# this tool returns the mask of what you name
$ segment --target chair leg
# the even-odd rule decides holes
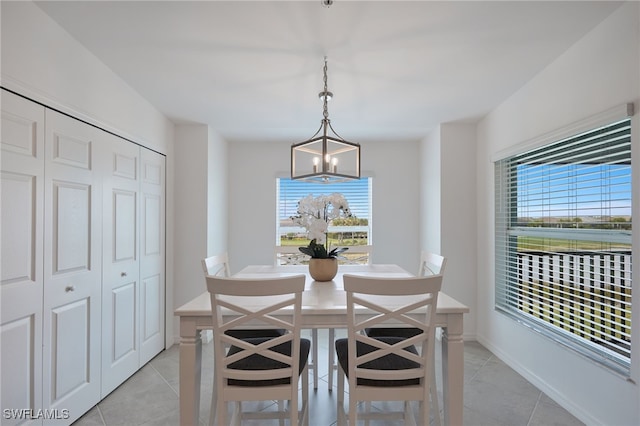
[[[355,380],[353,377],[349,377],[348,381],[349,389],[349,409],[347,414],[348,424],[351,426],[356,426],[358,420],[357,403],[358,402],[355,393]]]
[[[357,401],[350,388],[349,408],[348,417],[348,422],[350,426],[356,426],[357,422]]]
[[[215,426],[217,401],[215,378],[212,391],[212,395],[210,413],[209,426]]]
[[[429,414],[430,410],[429,411],[430,405],[428,400],[426,401],[421,401],[419,407],[420,417],[419,422],[420,420],[420,424],[430,424]]]
[[[314,390],[317,390],[318,386],[318,329],[314,328],[312,331],[312,345],[313,349],[312,360],[313,377]]]
[[[329,353],[328,370],[329,374],[328,379],[328,388],[329,392],[332,392],[333,384],[333,375],[335,367],[335,352],[334,348],[335,336],[335,329],[330,327],[329,332]]]
[[[338,381],[337,386],[338,395],[337,396],[337,417],[338,415],[337,422],[338,426],[344,426],[346,422],[345,420],[344,403],[344,393],[345,395],[344,389],[345,375],[340,366],[338,366],[337,381]]]
[[[228,424],[227,415],[227,404],[225,403],[220,399],[218,399],[217,404],[216,415],[218,420],[218,424],[222,425],[226,425]]]
[[[233,408],[232,419],[230,420],[233,420],[236,426],[240,426],[242,422],[242,406],[240,401],[237,401],[233,403],[234,410]]]
[[[289,402],[289,413],[290,425],[298,425],[298,415],[299,417],[298,404],[299,394],[297,388],[296,389],[294,393],[293,391],[292,398]]]
[[[441,426],[441,420],[439,404],[438,399],[438,393],[436,376],[435,361],[435,356],[433,356],[433,361],[431,375],[430,393],[431,405],[434,414],[435,426]]]
[[[415,422],[413,418],[413,414],[411,411],[410,402],[408,401],[404,401],[404,424],[415,424]],[[422,422],[421,424],[423,425],[427,425],[429,423]]]
[[[278,407],[278,411],[281,416],[279,419],[279,424],[280,426],[284,426],[285,422],[285,420],[283,416],[282,416],[285,411],[285,401],[283,400],[278,400],[277,403]]]
[[[369,426],[370,423],[369,416],[371,412],[371,408],[372,402],[370,401],[365,401],[364,406],[365,404],[365,411],[366,415],[365,420],[365,426]],[[406,423],[406,417],[405,419],[405,425]]]
[[[302,374],[302,417],[303,415],[302,421],[303,426],[309,426],[308,404],[309,400],[309,392],[308,385],[309,387],[308,376],[308,367],[305,367]]]

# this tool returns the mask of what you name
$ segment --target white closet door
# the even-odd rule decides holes
[[[99,157],[103,167],[103,271],[102,304],[102,394],[103,398],[136,371],[139,367],[139,299],[140,295],[139,278],[139,234],[138,223],[140,178],[139,165],[140,147],[115,136],[105,134],[106,143],[101,145],[105,153]]]
[[[140,258],[140,312],[141,316],[140,331],[140,364],[144,364],[164,349],[165,321],[165,157],[142,147],[141,152],[141,221],[140,225],[141,235]]]
[[[44,108],[10,93],[2,91],[0,195],[1,193],[1,267],[0,298],[1,302],[0,337],[0,358],[2,425],[23,423],[18,412],[8,416],[5,410],[42,409],[42,331],[43,275],[42,263],[43,219],[44,151]]]
[[[102,183],[96,170],[96,147],[100,133],[95,128],[55,112],[46,110],[45,175],[44,303],[43,390],[44,405],[52,409],[68,409],[70,416],[64,423],[75,420],[99,401],[100,395],[101,254],[101,223],[102,219],[100,187]]]

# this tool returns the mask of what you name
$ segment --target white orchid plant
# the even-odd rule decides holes
[[[328,244],[327,234],[329,223],[334,219],[345,217],[352,217],[347,201],[343,195],[339,193],[334,193],[330,195],[322,195],[315,197],[311,194],[299,201],[298,204],[297,215],[290,217],[294,222],[307,230],[307,234],[311,241],[308,247],[299,247],[300,252],[308,255],[312,258],[318,258],[322,259],[331,258],[336,258],[349,248],[335,248],[329,251]]]

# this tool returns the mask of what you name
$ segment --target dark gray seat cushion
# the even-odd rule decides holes
[[[258,354],[257,353],[229,365],[228,368],[242,370],[265,370],[286,368],[287,365],[279,361]],[[280,378],[282,379],[262,380],[243,380],[229,379],[228,385],[254,387],[281,385],[290,383],[290,378]],[[298,374],[301,374],[307,363],[310,347],[310,340],[306,339],[300,339],[300,366]],[[277,345],[271,348],[272,351],[287,355],[291,355],[292,342],[288,342]],[[260,344],[273,338],[267,337],[249,338],[244,340],[254,345]],[[232,345],[228,352],[228,356],[244,350]]]
[[[389,354],[363,364],[359,368],[383,370],[401,370],[406,369],[419,368],[420,364],[394,354]],[[378,380],[359,378],[358,385],[383,387],[392,387],[418,385],[421,381],[417,378],[413,379],[393,380]],[[349,365],[348,352],[348,339],[345,338],[336,340],[335,344],[338,361],[348,378]],[[356,347],[357,356],[361,356],[379,349],[375,347],[358,341]],[[405,339],[398,337],[380,337],[375,339],[390,344],[395,344]],[[412,345],[403,349],[417,355],[418,353],[415,347]]]
[[[232,329],[234,330],[229,330],[224,334],[243,340],[251,338],[274,337],[279,337],[285,333],[285,329]]]
[[[366,328],[365,333],[370,337],[397,337],[408,338],[413,337],[422,333],[422,329],[405,327],[406,328]]]

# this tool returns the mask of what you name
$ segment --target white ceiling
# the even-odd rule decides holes
[[[506,99],[617,8],[618,2],[568,1],[457,2],[419,1],[337,1],[328,9],[319,1],[198,1],[110,1],[43,1],[39,6],[134,89],[176,123],[207,123],[228,141],[287,141],[292,143],[309,138],[319,127],[323,109],[317,95],[322,89],[323,56],[328,55],[328,85],[334,96],[328,107],[334,129],[344,138],[355,142],[379,140],[392,142],[419,139],[440,122],[476,121]]]

